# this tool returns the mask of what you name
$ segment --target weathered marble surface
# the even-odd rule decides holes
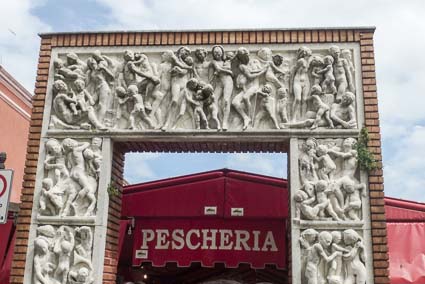
[[[42,187],[39,202],[39,207],[38,212],[39,216],[54,216],[61,217],[72,216],[89,217],[95,215],[96,199],[96,195],[102,158],[101,148],[102,146],[102,138],[95,137],[90,141],[80,141],[70,138],[66,138],[61,141],[51,137],[45,144],[46,156],[44,162],[44,177],[42,181]]]
[[[301,283],[316,284],[323,283],[336,284],[340,283],[353,284],[366,284],[367,274],[365,263],[367,258],[363,239],[359,233],[351,229],[328,231],[321,231],[319,232],[314,229],[307,229],[302,231],[299,241],[302,248],[301,251]]]
[[[50,120],[50,129],[76,129],[105,131],[115,129],[138,130],[150,129],[166,131],[177,129],[198,131],[204,129],[243,131],[292,128],[313,129],[333,128],[356,129],[358,120],[356,108],[356,70],[353,49],[329,45],[311,49],[306,46],[289,50],[275,50],[268,47],[260,47],[256,50],[240,47],[225,47],[217,45],[208,47],[173,47],[169,50],[140,52],[130,48],[119,52],[108,51],[63,52],[54,59],[52,89],[52,108]]]
[[[94,277],[93,273],[92,258],[93,232],[89,226],[73,227],[64,225],[59,227],[55,227],[50,225],[45,225],[37,227],[37,236],[34,241],[33,281],[36,284],[89,284],[93,283]]]
[[[327,220],[338,221],[360,221],[362,218],[362,209],[363,199],[366,198],[366,185],[359,182],[360,173],[358,167],[358,160],[356,146],[357,140],[353,138],[337,139],[321,139],[309,138],[299,143],[299,155],[298,159],[299,177],[301,187],[296,191],[293,198],[295,203],[296,209],[295,218],[306,220],[314,220],[318,222]]]

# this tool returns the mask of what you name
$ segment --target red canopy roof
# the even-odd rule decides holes
[[[389,251],[390,269],[391,284],[420,284],[425,283],[425,204],[412,201],[386,197],[385,204],[387,223],[387,235]]]
[[[254,207],[247,209],[247,214],[255,218],[287,218],[288,210],[282,212],[282,208],[287,208],[288,202],[287,190],[276,192],[272,189],[278,187],[287,189],[287,181],[282,179],[224,169],[139,184],[127,186],[124,190],[123,201],[123,217],[138,216],[172,216],[175,212],[181,216],[193,217],[203,215],[202,208],[213,200],[217,201],[220,214],[226,218],[228,207],[253,203]],[[387,223],[390,264],[390,275],[392,284],[405,283],[425,283],[425,225],[425,204],[396,198],[385,197],[385,204]],[[161,208],[153,208],[159,201],[172,206],[161,206]],[[191,203],[194,199],[200,205],[194,209]],[[172,205],[175,198],[182,201],[179,205]],[[264,194],[263,188],[270,188],[271,190]],[[266,207],[261,204],[270,204],[274,209]],[[283,202],[276,205],[275,200],[282,200]],[[146,195],[142,192],[151,192]],[[282,197],[276,197],[281,193]]]
[[[247,230],[251,235],[250,242],[254,242],[253,230],[261,231],[260,242],[264,241],[266,232],[273,232],[278,249],[278,253],[251,252],[229,251],[198,251],[194,250],[176,251],[154,251],[150,248],[148,261],[154,265],[161,266],[167,262],[167,254],[180,266],[185,266],[196,260],[210,267],[215,262],[224,262],[231,267],[237,265],[238,261],[249,262],[254,267],[263,267],[267,263],[274,263],[284,268],[286,260],[286,219],[288,215],[289,200],[286,180],[260,175],[225,169],[212,171],[127,186],[124,190],[122,200],[122,219],[135,218],[136,230],[133,236],[124,235],[127,221],[123,220],[120,243],[124,245],[121,251],[120,263],[132,264],[137,265],[141,262],[136,256],[142,237],[140,228],[149,229],[156,232],[160,229],[165,229],[171,232],[177,228],[187,231],[192,229],[201,230],[210,229],[215,232],[220,229]],[[234,209],[242,209],[242,215],[234,216]],[[206,210],[214,207],[215,213],[209,214]]]
[[[197,217],[204,216],[205,207],[218,207],[216,216],[231,217],[231,208],[244,208],[244,218],[287,218],[289,204],[287,186],[287,181],[282,179],[226,169],[212,171],[150,182],[126,186],[123,193],[122,212],[122,217]]]

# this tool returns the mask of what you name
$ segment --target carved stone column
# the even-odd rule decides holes
[[[331,283],[352,283],[356,279],[357,283],[373,283],[373,271],[371,251],[370,216],[369,194],[367,184],[367,175],[359,170],[355,138],[338,138],[316,139],[312,137],[305,139],[292,138],[290,144],[290,164],[291,222],[292,267],[293,283],[320,283],[324,281]]]
[[[31,243],[27,252],[27,258],[34,261],[27,261],[24,283],[38,283],[42,281],[46,283],[92,283],[102,284],[102,279],[95,275],[102,275],[107,227],[108,199],[107,189],[109,184],[111,173],[111,140],[107,138],[87,138],[77,139],[67,138],[61,139],[51,138],[43,139],[34,195],[35,202],[33,208],[30,236]]]

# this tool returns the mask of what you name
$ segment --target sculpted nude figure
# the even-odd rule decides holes
[[[261,62],[267,66],[267,70],[265,74],[265,77],[266,81],[272,84],[277,88],[285,88],[284,84],[280,81],[276,75],[277,74],[281,75],[285,75],[286,72],[282,69],[280,69],[284,60],[283,56],[279,54],[273,55],[271,49],[269,48],[261,48],[258,52],[257,54]]]
[[[71,254],[73,250],[75,242],[73,233],[71,228],[67,226],[61,226],[58,230],[57,234],[59,234],[58,238],[56,241],[53,251],[57,255],[58,263],[54,273],[54,277],[59,283],[63,284],[67,284],[67,279],[68,273],[70,269],[71,259]]]
[[[316,149],[318,145],[316,138],[308,138],[302,145],[302,149],[299,160],[299,169],[301,181],[303,185],[308,181],[312,182],[316,182],[318,179],[317,172],[314,164],[316,153]]]
[[[341,56],[340,48],[337,46],[330,46],[329,50],[330,55],[333,57],[334,61],[333,65],[336,87],[337,88],[336,101],[341,100],[341,97],[346,91],[355,92],[354,84],[351,75],[351,73],[349,69],[349,65],[346,59],[342,58]]]
[[[359,214],[362,205],[361,196],[366,196],[366,186],[363,184],[355,184],[355,182],[348,177],[344,177],[338,182],[340,182],[342,190],[345,192],[346,196],[345,204],[343,208],[344,211],[348,216],[351,220],[358,221],[360,220]]]
[[[91,230],[90,227],[86,226],[75,228],[77,244],[75,247],[74,262],[81,262],[86,263],[88,267],[92,268],[92,263],[91,259],[92,255],[93,235]]]
[[[68,159],[69,168],[71,169],[70,176],[73,180],[81,186],[77,199],[81,199],[86,198],[89,200],[89,205],[85,214],[85,216],[91,216],[95,208],[96,201],[95,194],[96,189],[92,185],[89,181],[88,177],[85,171],[85,160],[83,155],[83,151],[89,147],[91,143],[85,142],[80,143],[76,140],[69,138],[63,139],[62,145]],[[73,201],[68,199],[67,204]]]
[[[347,247],[350,251],[349,253],[343,254],[343,259],[346,265],[347,273],[347,277],[344,282],[344,284],[366,284],[367,272],[364,263],[366,260],[365,249],[362,238],[358,234],[357,232],[351,229],[348,229],[343,232],[343,236],[344,242]]]
[[[259,77],[266,72],[268,67],[265,68],[260,66],[258,60],[250,60],[249,52],[245,47],[240,47],[237,52],[236,56],[240,62],[239,69],[240,73],[237,79],[238,85],[243,90],[235,96],[232,102],[233,107],[234,107],[243,120],[243,126],[242,130],[246,130],[253,120],[251,118],[254,114],[251,105],[251,99],[259,87]]]
[[[207,109],[208,113],[208,114],[214,121],[217,127],[218,132],[221,128],[220,122],[218,118],[218,108],[216,98],[214,94],[214,90],[212,86],[209,84],[204,84],[200,82],[199,86],[200,88],[197,92],[195,96],[195,99],[199,101],[201,103],[201,107]],[[205,124],[208,125],[208,123]]]
[[[261,89],[255,93],[261,98],[260,101],[260,109],[258,113],[256,115],[254,121],[254,128],[256,123],[260,122],[263,118],[268,118],[272,120],[273,124],[276,129],[280,129],[275,113],[275,100],[272,96],[271,91],[272,93],[272,88],[269,84],[265,84]]]
[[[50,178],[54,178],[54,184],[58,183],[61,180],[68,177],[69,173],[65,163],[65,158],[63,149],[58,140],[52,138],[47,141],[45,145],[47,154],[44,163],[44,168],[49,171],[48,175]]]
[[[288,90],[285,88],[279,88],[277,91],[277,113],[281,121],[280,127],[284,127],[284,123],[286,123],[289,121],[288,117],[288,113],[289,97]]]
[[[129,97],[133,99],[134,103],[134,105],[133,109],[130,114],[129,119],[130,124],[129,129],[137,129],[135,123],[135,121],[136,117],[140,117],[149,127],[150,128],[155,128],[154,124],[147,114],[146,113],[144,102],[142,95],[138,92],[138,90],[137,86],[133,85],[132,85],[128,87],[128,93]]]
[[[154,86],[154,88],[151,94],[152,99],[150,103],[151,105],[151,111],[148,116],[151,118],[155,117],[157,121],[157,125],[163,125],[163,114],[160,106],[164,98],[170,93],[171,89],[171,73],[175,56],[171,50],[166,50],[161,56],[161,62],[158,66],[152,63],[152,66],[154,71],[154,75],[159,78],[159,84]]]
[[[129,120],[130,112],[129,108],[129,104],[131,100],[130,95],[129,97],[125,88],[121,86],[117,86],[115,90],[117,101],[118,107],[117,105],[116,119],[117,123],[116,127],[120,128],[119,127],[119,125],[120,121],[124,120],[124,121],[127,125],[127,120]]]
[[[342,255],[339,255],[332,260],[329,267],[327,277],[329,284],[343,284],[343,264]],[[348,253],[349,251],[342,246],[342,233],[339,231],[332,231],[331,233],[332,237],[332,241],[331,252],[333,253],[339,251],[342,253]]]
[[[200,81],[204,83],[209,83],[209,74],[210,62],[206,60],[207,54],[207,50],[204,48],[198,48],[194,51],[195,59],[196,59],[194,63],[194,71],[195,75],[198,79]]]
[[[329,149],[328,153],[332,154],[332,155],[343,159],[342,168],[339,174],[340,177],[347,177],[354,181],[358,181],[355,176],[357,170],[358,164],[358,157],[357,159],[358,154],[355,148],[356,143],[357,143],[356,139],[350,137],[343,140],[341,152],[334,149]]]
[[[49,260],[49,242],[47,238],[42,236],[40,236],[35,239],[34,244],[34,283],[37,284],[51,284],[51,280],[50,275],[54,268],[54,266]]]
[[[89,269],[85,267],[81,267],[78,271],[71,271],[69,274],[69,279],[70,279],[76,284],[91,284],[95,281],[94,280],[91,276],[90,278],[90,271]]]
[[[129,50],[125,50],[124,53],[124,57],[123,55],[124,60],[122,72],[122,79],[121,86],[125,87],[126,88],[131,85],[135,85],[138,86],[141,81],[141,79],[135,71],[137,68],[133,51]]]
[[[171,70],[171,101],[168,107],[164,124],[160,129],[164,131],[171,127],[174,127],[176,122],[175,117],[176,113],[179,109],[179,105],[181,104],[183,97],[183,92],[186,86],[189,74],[193,70],[192,66],[191,66],[186,63],[194,60],[190,56],[190,49],[186,47],[180,47],[177,51],[175,55],[171,58],[173,66]]]
[[[66,54],[66,64],[67,68],[68,68],[79,74],[82,78],[85,76],[85,72],[87,67],[85,63],[81,60],[79,58],[77,54],[73,52],[71,52]]]
[[[93,137],[91,142],[90,147],[84,150],[83,153],[90,175],[98,179],[100,174],[102,159],[101,144],[102,146],[102,138],[97,137]]]
[[[40,204],[40,208],[42,215],[54,216],[58,215],[63,205],[62,196],[63,198],[63,192],[56,187],[53,186],[53,180],[50,178],[46,178],[42,180],[42,187],[40,199],[39,204]]]
[[[205,125],[205,129],[209,129],[208,121],[203,109],[203,101],[206,97],[204,99],[203,90],[203,86],[197,79],[193,78],[187,82],[186,87],[188,91],[184,93],[186,101],[192,105],[196,128],[197,129],[201,129],[201,123]]]
[[[226,56],[223,46],[217,45],[212,47],[211,53],[213,58],[209,67],[213,69],[213,78],[210,80],[216,83],[215,90],[217,103],[222,96],[223,107],[222,108],[223,111],[222,128],[225,132],[228,128],[228,123],[230,112],[231,102],[231,98],[234,86],[233,79],[233,73],[231,70],[231,61],[233,58],[233,54]]]
[[[325,56],[323,60],[325,67],[317,72],[319,74],[323,74],[324,76],[324,80],[322,81],[321,88],[322,88],[324,92],[334,94],[336,93],[335,80],[334,72],[333,67],[334,60],[332,56],[328,55],[329,56]]]
[[[312,86],[317,85],[319,85],[320,86],[323,80],[323,74],[319,71],[323,70],[324,63],[322,57],[321,57],[317,55],[313,55],[310,60],[310,69],[312,81],[311,84]]]
[[[341,52],[341,57],[345,59],[347,61],[349,69],[351,76],[352,79],[354,80],[355,69],[354,68],[352,56],[352,52],[348,49],[343,49]],[[356,90],[350,90],[353,92]]]
[[[333,177],[335,173],[336,167],[336,165],[332,158],[329,155],[327,146],[322,144],[323,145],[318,145],[316,149],[316,156],[314,156],[314,160],[318,162],[319,164],[318,175],[320,179],[328,181],[333,180]]]
[[[53,62],[53,64],[55,72],[54,77],[55,81],[58,80],[62,80],[72,85],[73,82],[78,79],[82,79],[84,78],[84,74],[80,72],[72,70],[72,69],[67,66],[66,67],[64,63],[60,58],[56,58]]]
[[[327,182],[323,180],[319,180],[315,185],[315,190],[317,199],[317,203],[322,205],[323,209],[319,211],[319,217],[325,217],[325,210],[327,214],[333,218],[333,220],[341,221],[341,220],[334,210],[333,205],[330,201],[327,195],[328,184]]]
[[[322,259],[326,263],[330,262],[336,257],[342,254],[340,251],[337,251],[328,256],[326,251],[330,246],[332,242],[332,235],[328,232],[324,231],[319,233],[313,229],[307,229],[301,233],[301,237],[303,241],[300,240],[303,247],[307,249],[306,265],[305,270],[305,275],[308,284],[320,284],[320,277],[318,267]],[[318,241],[319,242],[315,242],[317,237]]]
[[[76,104],[76,100],[69,96],[68,92],[68,88],[65,82],[61,80],[58,80],[53,83],[53,88],[55,95],[53,102],[53,109],[55,110],[55,114],[62,120],[67,124],[73,124],[75,120],[74,119],[74,114],[71,110],[71,104]]]
[[[354,94],[350,92],[346,92],[341,95],[339,103],[332,104],[330,112],[330,116],[334,123],[335,123],[336,127],[340,127],[349,129],[356,128],[357,126],[355,111],[353,105],[355,98]]]
[[[165,95],[157,93],[160,92],[160,80],[157,73],[153,66],[149,61],[148,57],[142,53],[135,53],[135,59],[137,63],[138,68],[134,68],[134,72],[139,75],[142,79],[138,88],[140,93],[143,89],[147,90],[145,91],[146,97],[145,107],[150,113],[152,110],[152,103],[156,98],[161,98]]]
[[[294,97],[292,109],[292,121],[294,122],[304,118],[307,110],[307,102],[308,94],[310,90],[310,85],[308,73],[310,63],[309,59],[312,53],[310,49],[306,47],[300,47],[297,52],[297,62],[295,66],[293,71],[291,80],[292,86],[292,90]]]
[[[89,84],[93,84],[94,93],[96,94],[97,104],[97,116],[98,120],[102,123],[107,111],[109,101],[111,94],[111,90],[109,84],[109,82],[114,80],[114,76],[112,72],[109,68],[109,61],[104,60],[102,56],[93,54],[93,57],[90,57],[87,62],[88,69],[87,78]]]
[[[323,117],[330,128],[334,128],[334,125],[330,117],[330,108],[327,104],[322,101],[321,96],[323,95],[322,88],[318,85],[314,85],[311,89],[311,99],[313,100],[313,104],[317,107],[316,117],[313,124],[310,129],[316,129],[319,125],[321,122]]]
[[[78,79],[74,82],[74,83],[76,94],[76,107],[82,112],[87,114],[87,117],[91,124],[97,129],[101,130],[105,130],[107,129],[98,119],[96,115],[96,113],[93,106],[95,102],[92,96],[86,89],[84,80]]]
[[[308,220],[315,220],[319,219],[319,213],[322,211],[328,206],[328,202],[323,202],[315,205],[311,205],[316,201],[316,196],[310,197],[308,196],[306,192],[302,190],[298,190],[295,194],[294,196],[294,200],[296,203],[296,209],[295,218],[299,218],[303,217]]]

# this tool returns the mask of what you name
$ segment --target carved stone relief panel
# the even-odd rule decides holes
[[[94,279],[92,261],[93,228],[86,226],[77,227],[64,225],[60,226],[44,225],[37,228],[37,236],[34,241],[33,278],[33,283],[38,284],[92,284]]]
[[[300,128],[305,129],[341,128],[350,129],[357,128],[356,96],[354,48],[343,48],[333,45],[325,45],[311,49],[306,46],[290,49],[262,47],[225,47],[218,45],[207,47],[172,47],[168,50],[151,50],[139,48],[114,50],[58,53],[53,65],[53,77],[50,81],[52,96],[52,108],[49,129],[76,129],[106,131],[111,130],[149,130],[168,131],[177,129],[192,130],[214,129],[218,131],[234,130],[233,131]]]
[[[342,221],[353,222],[363,220],[362,211],[363,201],[366,197],[366,185],[360,182],[360,176],[356,146],[356,139],[352,138],[338,139],[321,139],[310,138],[299,141],[299,148],[298,167],[300,188],[296,190],[293,198],[295,209],[295,218],[303,220],[324,221]]]
[[[101,149],[102,145],[102,138],[96,137],[89,141],[80,141],[70,138],[66,138],[61,141],[53,138],[48,139],[45,144],[44,177],[42,181],[42,187],[39,200],[38,216],[44,216],[62,217],[71,216],[89,217],[95,215],[95,211],[97,199],[96,194],[98,186],[99,176],[102,159]]]
[[[323,283],[336,284],[340,283],[355,284],[365,284],[367,279],[366,261],[368,257],[363,239],[362,234],[352,229],[338,230],[323,230],[307,229],[302,231],[299,239],[299,243],[301,248],[301,283]]]

